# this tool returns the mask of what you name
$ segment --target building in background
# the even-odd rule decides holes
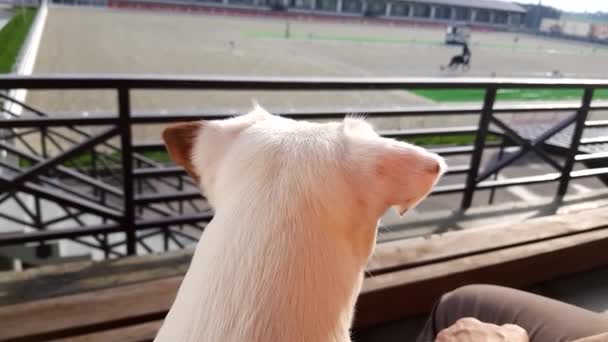
[[[513,2],[497,0],[368,0],[202,0],[198,0],[203,3],[211,3],[232,6],[263,7],[277,10],[298,11],[349,16],[362,16],[424,21],[442,23],[456,22],[501,27],[520,27],[524,20],[526,9]]]
[[[541,5],[542,4],[518,4],[526,10],[526,15],[523,22],[523,26],[528,29],[533,30],[540,30],[542,23],[543,19],[548,19],[559,20],[563,14],[560,10],[553,7]]]
[[[540,32],[547,33],[553,35],[561,35],[575,37],[586,38],[591,36],[592,30],[592,24],[588,22],[545,18],[541,20]]]
[[[573,38],[583,38],[598,41],[608,41],[608,24],[604,23],[594,23],[585,21],[566,19],[557,20],[546,18],[542,20],[540,31],[546,34],[557,36],[563,36]]]
[[[596,23],[592,24],[592,37],[598,40],[601,40],[608,41],[608,24],[606,23]]]

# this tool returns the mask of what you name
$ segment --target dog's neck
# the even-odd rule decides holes
[[[302,203],[294,203],[280,194],[251,189],[223,202],[219,207],[213,220],[208,226],[199,244],[179,295],[160,333],[179,341],[228,341],[261,341],[341,342],[350,341],[349,332],[354,305],[362,283],[362,270],[368,255],[362,255],[353,245],[353,239],[359,238],[345,233],[354,230],[349,219],[322,212],[328,209],[311,198],[301,197]],[[375,222],[369,222],[369,230],[375,235]],[[338,203],[333,202],[334,209],[339,211]],[[259,193],[265,193],[267,198],[260,198]],[[366,244],[374,245],[373,237]],[[309,207],[303,208],[304,201]]]

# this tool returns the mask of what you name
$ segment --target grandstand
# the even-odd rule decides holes
[[[372,17],[441,24],[452,22],[467,23],[472,25],[501,28],[519,28],[524,21],[526,10],[516,3],[498,0],[409,0],[405,1],[397,0],[217,0],[175,1],[171,0],[159,1],[133,0],[106,0],[110,6],[119,7],[145,7],[164,6],[171,4],[182,6],[216,7],[284,11],[300,13],[334,15],[349,17]],[[75,0],[54,0],[60,3],[71,3]],[[89,0],[96,4],[103,0]]]

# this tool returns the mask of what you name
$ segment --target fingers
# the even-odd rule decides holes
[[[529,338],[527,332],[522,328],[516,325],[508,324],[501,326],[482,322],[474,318],[468,317],[459,320],[448,328],[440,332],[437,336],[435,342],[529,342]]]
[[[510,335],[518,341],[525,342],[529,342],[529,337],[527,331],[521,327],[517,325],[511,324],[506,324],[501,327],[506,330],[510,333]]]

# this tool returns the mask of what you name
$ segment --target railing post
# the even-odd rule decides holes
[[[471,156],[470,167],[466,182],[466,186],[461,205],[461,209],[464,210],[470,208],[473,198],[477,183],[477,179],[485,145],[486,139],[493,110],[494,103],[496,99],[497,89],[494,87],[487,87],[482,110],[478,125],[478,129],[475,141],[473,154]]]
[[[129,89],[125,87],[118,88],[119,116],[119,122],[121,134],[121,149],[123,185],[123,193],[124,207],[122,224],[125,231],[126,237],[127,255],[136,255],[135,208],[133,186],[132,144],[130,120],[130,98]]]
[[[41,146],[42,157],[45,159],[49,157],[47,145],[46,143],[48,131],[46,127],[42,127],[40,131],[40,135],[41,141],[40,140]]]
[[[585,126],[593,98],[594,92],[594,88],[585,88],[581,106],[578,111],[569,149],[566,156],[566,160],[563,168],[560,183],[558,189],[557,196],[561,198],[566,195],[569,185],[570,179],[570,175],[574,167],[575,158],[578,153],[578,151]]]
[[[497,162],[501,162],[506,148],[507,143],[506,142],[508,138],[509,137],[503,136],[501,140],[502,140],[499,148],[498,158],[497,156]],[[488,205],[492,205],[494,202],[495,194],[497,189],[493,187],[490,191],[490,197],[489,195]],[[500,170],[497,170],[493,175],[493,180],[497,180],[499,175]]]

